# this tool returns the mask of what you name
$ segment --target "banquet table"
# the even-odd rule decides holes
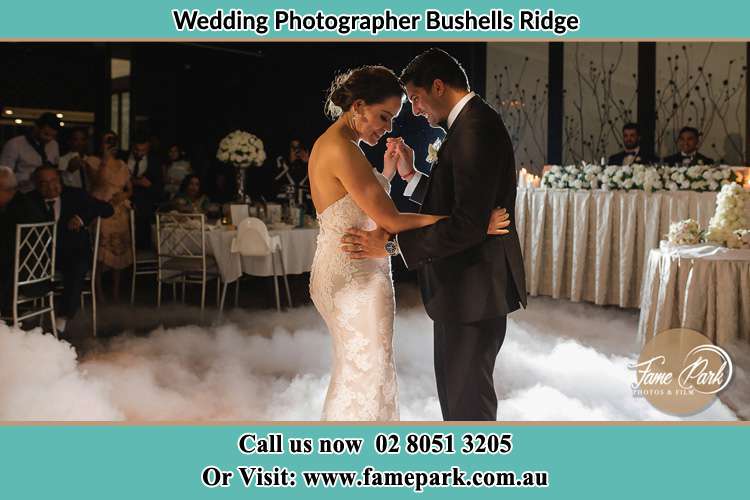
[[[206,240],[206,254],[214,257],[223,281],[227,283],[233,282],[243,274],[258,276],[273,276],[273,264],[270,256],[266,257],[244,257],[237,253],[231,253],[232,242],[237,234],[236,229],[228,229],[224,227],[207,225],[205,230]],[[311,270],[317,242],[318,228],[275,228],[269,225],[269,235],[280,237],[282,245],[282,253],[285,270],[287,274],[302,274]],[[193,247],[192,251],[200,252],[200,238],[185,242]],[[154,241],[156,240],[156,227],[152,226]],[[200,229],[195,229],[196,233],[200,234]],[[277,269],[278,274],[282,271]]]
[[[720,346],[740,339],[750,343],[750,250],[729,249],[710,245],[694,245],[676,246],[663,241],[658,249],[650,252],[643,283],[642,300],[638,331],[639,339],[644,343],[660,332],[673,328],[686,328],[698,331]]]
[[[524,258],[528,293],[533,296],[541,295],[626,308],[639,308],[642,273],[651,250],[658,248],[659,242],[668,232],[671,223],[692,217],[705,227],[715,211],[716,194],[687,191],[649,193],[641,191],[564,190],[558,189],[518,188],[515,218]]]
[[[273,269],[271,257],[242,257],[239,253],[231,253],[231,244],[237,233],[237,230],[225,230],[220,228],[207,232],[207,244],[210,252],[215,258],[224,282],[232,282],[239,278],[243,273],[255,276],[273,276]],[[287,274],[302,274],[311,270],[319,228],[299,228],[277,229],[269,228],[269,234],[273,236],[278,235],[282,243],[282,251],[284,266]]]

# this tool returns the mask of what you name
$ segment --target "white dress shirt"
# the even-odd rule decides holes
[[[465,106],[476,94],[473,92],[469,92],[453,106],[449,114],[447,120],[447,124],[449,131],[459,114]],[[404,191],[404,196],[411,196],[413,193],[424,174],[415,169],[415,173],[409,181]]]
[[[0,155],[0,165],[5,165],[13,169],[16,175],[19,190],[24,193],[28,193],[34,189],[31,177],[34,170],[42,164],[42,158],[35,148],[30,144],[25,135],[21,135],[8,140],[5,144]],[[45,145],[44,149],[48,162],[55,165],[59,162],[59,145],[54,139]]]
[[[61,199],[59,196],[53,199],[45,199],[45,206],[49,206],[50,202],[54,203],[53,206],[54,218],[55,222],[59,221],[61,209]]]
[[[142,177],[146,173],[148,166],[148,156],[146,155],[139,160],[138,167],[138,172],[135,172],[135,168],[136,164],[135,157],[131,154],[128,159],[127,165],[132,177],[138,178]]]
[[[68,167],[71,160],[75,158],[80,158],[80,154],[72,151],[60,157],[58,167],[63,183],[66,186],[78,188],[86,188],[82,180],[82,175],[80,169],[74,172],[68,171]]]

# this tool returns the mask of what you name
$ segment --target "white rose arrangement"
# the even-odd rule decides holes
[[[692,245],[700,243],[702,234],[701,228],[697,221],[690,219],[677,222],[670,225],[669,232],[667,238],[670,243],[677,245]]]
[[[553,166],[545,173],[541,183],[543,187],[554,189],[591,189],[614,190],[643,190],[649,192],[666,190],[671,191],[718,191],[725,185],[737,183],[738,177],[736,173],[728,168],[700,165],[688,167],[647,166],[637,164],[624,166],[618,165],[601,166],[590,164],[584,164],[580,167],[575,165],[565,166]]]
[[[727,246],[736,245],[737,236],[735,232],[748,229],[749,225],[746,215],[746,205],[750,203],[749,195],[739,184],[731,183],[723,186],[717,197],[717,208],[714,216],[710,219],[705,238],[707,242]],[[740,239],[745,236],[741,234]]]
[[[260,166],[265,162],[266,158],[263,142],[256,136],[248,132],[237,130],[230,133],[221,140],[216,155],[217,159],[238,168],[246,168],[252,166]]]

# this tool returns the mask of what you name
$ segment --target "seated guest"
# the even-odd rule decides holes
[[[86,128],[75,128],[70,133],[68,140],[68,152],[60,157],[58,165],[64,186],[86,189],[91,187],[88,176],[90,168],[95,167],[98,162],[98,159],[89,155],[89,136]]]
[[[9,166],[15,172],[20,191],[26,193],[33,189],[33,183],[31,177],[35,169],[45,163],[56,165],[59,160],[59,147],[56,139],[60,125],[59,119],[53,113],[43,113],[35,122],[33,129],[27,134],[15,137],[7,141],[0,154],[0,165]]]
[[[132,201],[136,214],[136,243],[138,248],[151,249],[151,225],[156,209],[162,198],[163,190],[163,180],[162,163],[158,157],[150,152],[151,144],[145,136],[136,136],[126,162],[130,173],[133,188]]]
[[[713,159],[705,156],[698,152],[700,133],[696,128],[690,127],[683,127],[680,131],[678,138],[677,144],[679,152],[665,158],[664,163],[668,165],[676,166],[711,165],[715,163]]]
[[[164,166],[163,176],[165,180],[165,192],[168,199],[172,199],[180,190],[181,183],[186,176],[192,173],[191,163],[186,160],[184,152],[179,145],[174,144],[168,149],[167,156],[167,160]]]
[[[41,210],[29,200],[27,196],[18,191],[16,177],[12,169],[6,166],[0,166],[0,310],[5,315],[9,315],[10,304],[12,299],[12,291],[14,276],[14,267],[16,232],[16,224],[22,224],[43,222],[45,217]],[[28,285],[23,294],[39,295],[47,290],[38,289],[29,290]]]
[[[609,157],[608,165],[627,165],[636,164],[647,165],[657,163],[657,159],[644,151],[641,151],[640,140],[640,128],[638,124],[634,123],[627,123],[623,126],[622,133],[622,139],[624,150]]]
[[[77,312],[80,304],[80,297],[86,274],[92,263],[91,239],[88,228],[96,217],[106,218],[113,216],[114,210],[110,204],[96,199],[81,189],[62,186],[59,172],[53,165],[44,165],[34,170],[33,179],[36,189],[28,196],[46,214],[48,220],[57,221],[57,230],[56,271],[62,274],[63,282],[62,297],[56,303],[59,309],[56,319],[58,331],[64,332],[68,320],[72,319]]]
[[[206,213],[210,202],[208,197],[202,193],[200,177],[192,174],[185,177],[182,182],[180,188],[179,193],[175,196],[170,205],[175,209],[181,212],[190,213]]]

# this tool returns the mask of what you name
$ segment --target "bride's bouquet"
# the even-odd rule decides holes
[[[700,243],[702,235],[701,227],[698,222],[692,219],[689,219],[670,224],[669,233],[667,237],[669,242],[675,245],[694,245]]]
[[[238,168],[246,168],[252,166],[260,166],[265,162],[266,158],[263,142],[256,135],[240,130],[232,132],[222,139],[216,154],[217,159]]]

